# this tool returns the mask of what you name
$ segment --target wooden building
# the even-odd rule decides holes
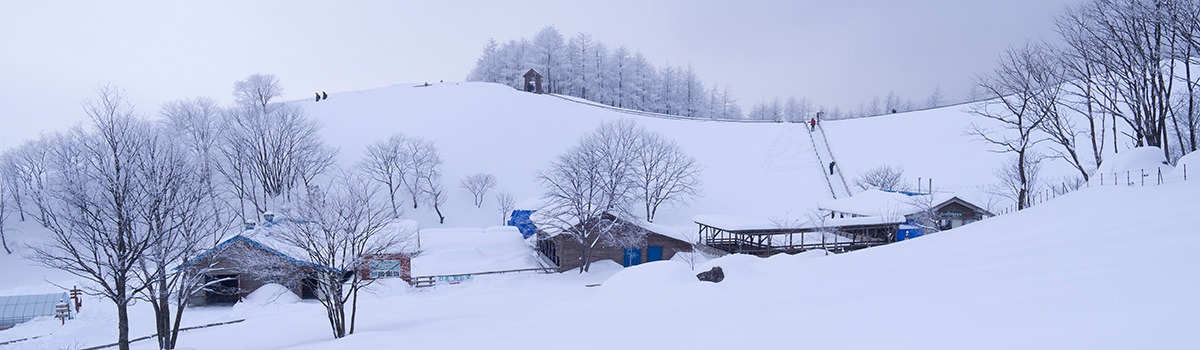
[[[874,189],[861,192],[851,197],[821,201],[818,206],[832,218],[844,218],[886,216],[902,216],[909,222],[930,221],[929,227],[933,227],[935,221],[937,230],[946,230],[956,228],[994,215],[990,212],[958,196],[947,193],[922,193],[898,191],[886,191]]]
[[[540,94],[544,93],[542,85],[542,75],[538,72],[531,68],[523,75],[524,79],[524,83],[522,86],[524,87],[524,91],[529,92]]]
[[[282,252],[271,245],[252,239],[251,230],[228,239],[209,250],[188,261],[185,266],[203,269],[206,281],[219,281],[202,292],[191,296],[188,301],[189,305],[233,304],[263,285],[270,283],[279,283],[306,300],[316,298],[312,280],[307,277],[318,266]]]
[[[617,238],[604,237],[590,250],[588,259],[592,262],[610,260],[627,267],[659,260],[669,260],[678,252],[691,252],[694,246],[680,232],[644,221],[620,219],[606,214],[606,220],[617,220],[612,236]],[[545,230],[538,229],[538,252],[548,260],[557,265],[560,272],[583,267],[582,244],[571,235],[550,233]]]
[[[271,215],[264,215],[264,223],[256,227],[252,223],[243,231],[185,262],[181,268],[194,268],[201,272],[207,281],[216,282],[204,291],[189,297],[189,305],[234,304],[266,283],[276,283],[284,286],[303,299],[314,299],[318,297],[315,288],[314,272],[320,270],[326,271],[335,269],[309,262],[307,251],[281,242],[277,237],[285,227],[276,224]],[[400,278],[410,282],[412,252],[377,254],[363,256],[367,267],[357,272],[365,279]],[[407,221],[388,228],[390,234],[403,234]],[[342,278],[350,279],[356,271],[345,271]]]

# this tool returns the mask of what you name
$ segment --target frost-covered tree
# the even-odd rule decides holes
[[[538,70],[542,74],[546,93],[558,93],[560,83],[565,69],[564,56],[565,50],[564,39],[560,32],[553,26],[547,26],[537,33],[533,39],[532,44],[534,48],[533,56],[532,60],[533,68]]]
[[[570,95],[609,105],[637,110],[699,118],[739,119],[742,110],[727,88],[722,92],[714,92],[704,87],[703,80],[691,67],[683,68],[668,64],[661,67],[652,64],[640,53],[621,46],[614,49],[586,33],[578,33],[565,39],[552,25],[539,31],[532,40],[515,39],[501,45],[492,40],[488,42],[467,79],[473,81],[500,82],[518,88],[523,81],[522,74],[531,67],[542,73],[546,92]]]
[[[11,215],[14,210],[13,206],[9,204],[12,200],[11,195],[13,183],[0,179],[0,246],[2,246],[6,254],[11,254],[12,252],[7,243],[7,239],[6,234]]]
[[[289,195],[293,190],[301,188],[332,165],[336,150],[325,145],[320,136],[320,124],[307,116],[302,107],[294,104],[283,104],[272,102],[282,90],[278,88],[278,81],[269,75],[253,75],[235,84],[234,94],[240,105],[229,110],[223,119],[224,140],[220,143],[224,167],[219,170],[232,188],[242,204],[243,217],[246,217],[244,205],[247,200],[254,205],[255,213],[265,212],[278,197]]]
[[[203,159],[193,156],[185,143],[178,143],[178,135],[160,126],[151,130],[141,149],[134,168],[144,205],[137,207],[134,220],[142,225],[147,234],[153,238],[142,258],[137,261],[135,272],[140,284],[146,285],[139,296],[148,302],[154,311],[158,342],[161,349],[175,349],[181,320],[188,297],[201,291],[209,282],[204,279],[205,266],[183,266],[190,259],[215,246],[221,233],[233,223],[220,221],[229,217],[224,215],[225,203],[213,201],[217,198],[209,194],[212,189],[205,177],[212,175],[204,171]]]
[[[477,173],[479,174],[470,175],[460,180],[459,187],[465,189],[472,194],[476,206],[480,208],[487,193],[497,185],[496,177],[494,175],[482,173]]]
[[[590,266],[591,251],[605,240],[620,239],[619,234],[630,231],[620,229],[619,221],[611,220],[611,216],[628,215],[628,205],[635,199],[635,169],[634,160],[642,130],[630,121],[613,121],[601,125],[592,133],[584,137],[579,144],[558,157],[547,170],[538,173],[537,179],[546,189],[544,196],[547,205],[537,212],[547,229],[555,231],[572,238],[581,245],[580,255],[581,273],[587,271]]]
[[[155,204],[147,202],[147,190],[154,190],[145,183],[139,170],[152,129],[148,123],[137,118],[133,109],[118,88],[107,84],[98,88],[96,97],[83,105],[91,123],[87,128],[79,127],[57,137],[51,146],[44,197],[33,198],[44,211],[36,220],[52,233],[48,243],[32,247],[31,259],[45,266],[62,270],[89,281],[85,287],[89,292],[111,300],[117,307],[117,346],[123,350],[129,349],[129,319],[128,308],[135,296],[147,287],[136,278],[136,270],[158,238],[139,218],[139,210]]]
[[[938,84],[927,98],[925,102],[925,108],[932,108],[941,107],[945,102],[945,97],[941,87]]]
[[[305,250],[307,261],[323,268],[313,270],[314,287],[323,306],[334,338],[341,338],[354,333],[357,313],[358,292],[374,280],[363,279],[363,272],[370,269],[365,257],[378,254],[409,253],[411,249],[408,244],[414,234],[412,230],[396,221],[387,202],[380,196],[378,187],[369,180],[352,172],[343,172],[334,180],[321,186],[310,186],[306,193],[281,212],[287,219],[277,235],[283,243]]]
[[[359,165],[364,175],[385,186],[393,216],[399,217],[401,211],[396,197],[404,187],[405,177],[410,170],[405,161],[404,153],[405,145],[408,141],[402,134],[395,134],[384,140],[377,141],[367,146],[367,155]]]
[[[407,170],[403,172],[402,183],[412,200],[414,209],[418,208],[418,204],[423,196],[429,194],[427,184],[430,178],[440,174],[441,159],[433,142],[420,138],[407,138],[402,144],[400,156],[402,164]]]
[[[497,203],[497,207],[502,216],[502,225],[508,222],[510,213],[515,209],[515,201],[513,196],[511,193],[502,191],[495,194],[495,198]]]
[[[897,190],[905,190],[904,183],[904,168],[899,166],[884,165],[880,165],[860,174],[859,177],[854,180],[854,184],[862,190],[877,189],[888,191]]]
[[[467,80],[500,83],[506,83],[509,81],[504,77],[503,66],[504,62],[500,56],[499,45],[493,38],[489,38],[485,46],[481,55],[478,59],[475,66],[468,75]]]

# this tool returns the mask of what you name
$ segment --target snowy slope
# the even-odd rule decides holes
[[[853,182],[858,175],[876,166],[887,165],[904,167],[906,178],[911,181],[906,184],[914,190],[919,177],[922,191],[928,190],[930,177],[935,190],[952,192],[987,209],[996,209],[1010,206],[1013,201],[990,195],[989,187],[998,182],[994,171],[1011,158],[1012,154],[990,152],[995,148],[966,133],[973,123],[998,130],[995,122],[970,114],[964,105],[855,119],[822,122],[833,153],[850,186],[855,190]],[[1043,162],[1040,179],[1057,185],[1067,176],[1078,177],[1078,173],[1061,159],[1049,159]],[[1051,142],[1043,142],[1034,147],[1042,155],[1053,154]],[[990,201],[994,208],[988,208]]]
[[[811,134],[803,124],[751,123],[686,120],[625,113],[552,96],[523,93],[502,85],[483,83],[448,83],[422,87],[405,84],[363,91],[336,93],[323,102],[301,101],[310,114],[325,124],[324,133],[330,143],[340,148],[343,165],[358,162],[367,144],[397,133],[434,140],[444,160],[444,182],[450,194],[446,227],[494,225],[499,222],[494,199],[488,198],[483,209],[473,207],[468,193],[456,185],[464,176],[484,171],[498,176],[500,190],[511,191],[519,201],[540,196],[543,190],[535,183],[535,173],[605,120],[630,119],[677,142],[704,167],[705,196],[688,206],[661,209],[657,222],[694,231],[690,218],[696,214],[728,214],[764,219],[807,216],[817,201],[832,197],[827,175],[829,156],[837,161],[836,192],[844,195],[846,184],[854,191],[853,179],[866,169],[885,164],[903,166],[910,180],[934,178],[935,189],[954,192],[985,207],[991,200],[998,208],[1010,204],[986,193],[987,186],[996,182],[994,171],[1009,155],[990,152],[988,146],[963,133],[972,122],[988,126],[987,121],[967,113],[963,105],[869,118],[822,122],[818,133]],[[1063,160],[1047,160],[1041,178],[1057,183],[1063,176],[1075,174]],[[410,209],[408,215],[433,228],[435,217],[427,208]],[[1049,155],[1048,142],[1039,146]]]
[[[717,349],[749,346],[829,348],[1060,349],[1197,348],[1200,337],[1192,328],[1200,322],[1200,269],[1200,236],[1192,232],[1200,224],[1199,181],[1144,187],[1091,187],[1020,212],[991,219],[951,231],[841,255],[780,255],[766,259],[734,254],[700,266],[722,265],[727,277],[723,283],[713,284],[691,280],[692,270],[680,262],[657,262],[623,270],[596,289],[581,286],[611,273],[502,276],[423,292],[363,299],[357,334],[341,340],[329,340],[319,308],[304,303],[253,317],[243,324],[187,332],[180,341],[190,347],[233,349],[298,348],[305,349],[390,347],[402,339],[405,347],[429,349],[468,348],[555,348],[604,349],[633,344],[643,347]],[[763,335],[727,338],[718,334]],[[23,348],[58,344],[34,342]],[[147,349],[153,345],[142,343],[134,348]]]
[[[340,148],[342,163],[348,164],[359,161],[367,144],[397,133],[434,140],[444,160],[444,183],[450,191],[446,227],[474,226],[483,227],[498,224],[500,217],[490,196],[482,209],[473,207],[468,191],[456,187],[463,176],[481,172],[497,175],[500,190],[512,192],[518,201],[540,196],[543,190],[535,183],[535,172],[546,168],[556,156],[577,143],[578,139],[606,120],[630,119],[677,142],[704,167],[703,178],[705,196],[690,206],[660,209],[657,221],[669,225],[694,227],[689,219],[696,213],[724,213],[768,217],[790,212],[802,212],[815,205],[815,200],[829,196],[818,162],[812,158],[806,129],[798,124],[740,123],[665,119],[631,115],[550,96],[525,93],[498,84],[476,83],[445,83],[422,88],[406,84],[371,90],[331,94],[328,100],[319,102],[301,101],[312,115],[323,123],[327,141]],[[435,216],[423,208],[412,210],[410,206],[408,215],[420,220],[425,227],[436,227]]]

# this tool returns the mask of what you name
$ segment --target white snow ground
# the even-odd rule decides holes
[[[840,255],[805,254],[764,259],[739,255],[723,257],[697,267],[699,271],[716,264],[724,268],[727,280],[717,285],[693,280],[693,271],[681,262],[658,262],[621,270],[597,288],[583,287],[598,282],[619,269],[604,265],[591,274],[517,275],[481,276],[468,284],[413,291],[394,285],[375,285],[375,295],[364,299],[356,335],[331,341],[320,306],[309,302],[279,305],[267,310],[224,309],[248,320],[244,323],[185,332],[180,343],[196,349],[345,348],[560,348],[599,349],[625,346],[708,349],[749,347],[1009,349],[1016,348],[1064,349],[1197,348],[1200,338],[1193,327],[1200,322],[1200,269],[1200,236],[1193,231],[1200,224],[1199,183],[1177,182],[1159,186],[1133,187],[1113,186],[1088,188],[1022,211],[933,235]],[[75,339],[50,337],[13,345],[18,349],[54,348]],[[216,318],[206,309],[190,316]],[[135,348],[150,349],[154,344],[139,343]]]
[[[718,285],[693,281],[692,270],[679,262],[656,262],[621,271],[615,264],[597,264],[589,274],[479,276],[467,284],[414,291],[394,281],[374,285],[361,303],[357,335],[333,341],[320,306],[310,301],[193,308],[185,316],[185,326],[246,318],[243,323],[185,332],[180,346],[197,349],[350,348],[609,348],[622,346],[711,349],[749,346],[841,348],[1198,348],[1200,336],[1191,329],[1200,322],[1200,255],[1199,215],[1200,179],[1190,173],[1189,180],[1148,187],[1094,186],[1021,211],[934,235],[841,255],[825,256],[817,252],[765,259],[731,255],[697,267],[721,265],[728,279]],[[482,171],[498,175],[501,188],[525,199],[539,195],[532,174],[604,119],[627,118],[676,140],[705,166],[706,196],[695,204],[662,213],[659,221],[694,233],[693,214],[710,213],[757,217],[802,216],[829,193],[802,135],[808,131],[800,124],[737,124],[632,117],[551,97],[521,93],[493,84],[441,84],[419,89],[404,84],[380,89],[331,95],[329,100],[307,106],[325,124],[329,142],[340,147],[344,163],[355,161],[366,144],[397,132],[433,139],[443,153],[448,190],[461,176]],[[825,123],[834,153],[847,176],[880,164],[904,164],[912,177],[932,173],[937,187],[960,189],[991,181],[997,158],[961,134],[967,116],[958,107],[907,115]],[[79,318],[61,327],[56,320],[38,320],[0,333],[0,342],[38,335],[47,336],[6,346],[15,349],[77,348],[115,341],[113,306],[89,297]],[[0,294],[32,293],[58,290],[46,282],[73,284],[76,278],[30,264],[18,255],[0,255]],[[465,191],[453,189],[446,227],[487,227],[500,220],[493,203],[475,209]],[[133,336],[149,335],[153,328],[149,306],[140,303],[133,308]],[[506,241],[465,253],[500,257],[495,261],[518,262],[524,257],[488,254]],[[441,227],[423,207],[408,213],[427,227]],[[12,240],[37,243],[37,228],[22,227]],[[475,260],[453,259],[455,247],[449,244],[444,264],[462,268]],[[440,233],[486,235],[484,229],[446,229]],[[1195,153],[1180,161],[1200,173]],[[903,135],[908,142],[882,142],[887,134]],[[135,344],[138,349],[154,348],[149,341]]]

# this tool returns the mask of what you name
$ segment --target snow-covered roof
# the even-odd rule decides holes
[[[936,192],[932,193],[909,193],[894,191],[886,191],[875,189],[870,189],[846,198],[825,200],[818,202],[818,206],[821,210],[825,210],[858,215],[869,216],[899,215],[903,216],[917,213],[922,210],[923,203],[927,205],[938,206],[955,197],[953,194]]]
[[[651,232],[685,242],[693,243],[697,237],[689,235],[678,229],[638,219],[626,220],[625,221]]]
[[[206,251],[189,260],[186,264],[205,259],[226,246],[235,242],[243,242],[277,255],[299,265],[319,267],[308,259],[308,252],[303,248],[287,243],[282,237],[284,230],[289,229],[287,225],[282,224],[286,219],[277,219],[273,222],[264,224],[251,229],[247,229],[225,240],[213,248]],[[403,240],[417,231],[418,223],[412,220],[398,220],[386,226],[379,232],[372,237],[376,240]],[[396,249],[406,249],[406,245],[402,245]]]
[[[720,229],[726,231],[770,231],[775,232],[798,231],[812,231],[824,227],[843,227],[877,225],[887,225],[904,223],[905,219],[901,216],[895,215],[831,219],[819,220],[809,219],[797,222],[778,222],[727,215],[698,215],[693,218],[696,223]]]
[[[412,276],[468,274],[492,271],[526,269],[543,267],[539,262],[534,248],[523,239],[521,234],[512,227],[490,227],[486,229],[470,228],[425,229],[421,231],[421,246],[422,254],[412,259]]]

